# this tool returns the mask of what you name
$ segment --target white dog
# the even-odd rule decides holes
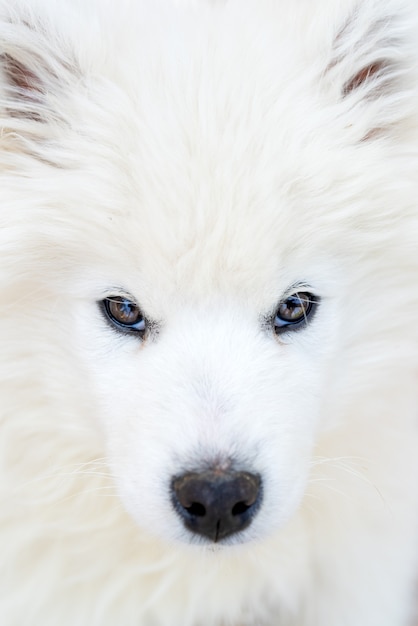
[[[119,0],[0,0],[1,216],[1,400],[0,623],[9,626],[410,626],[418,549],[417,309],[418,305],[418,9],[415,0]]]

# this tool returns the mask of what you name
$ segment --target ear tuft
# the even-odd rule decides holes
[[[8,79],[10,84],[25,95],[29,96],[32,92],[41,92],[41,87],[40,82],[36,75],[16,59],[12,57],[8,54],[4,54],[1,58],[1,62],[4,68],[5,74]]]
[[[361,87],[364,87],[368,84],[372,86],[372,83],[377,84],[382,77],[386,68],[384,61],[375,61],[360,70],[350,79],[343,85],[342,92],[343,96],[346,97],[352,92]]]
[[[402,73],[408,46],[404,25],[390,15],[383,18],[378,14],[378,18],[370,12],[377,9],[372,1],[363,5],[357,9],[336,37],[333,50],[333,60],[329,67],[340,74],[341,90],[342,98],[354,95],[373,97],[381,96],[383,91],[389,91],[396,85],[397,79]],[[369,7],[369,11],[365,11],[364,7]]]
[[[69,43],[53,23],[34,14],[26,14],[15,12],[13,18],[6,16],[0,19],[0,122],[3,129],[1,140],[8,150],[18,150],[29,149],[34,152],[37,144],[44,144],[52,138],[59,128],[68,125],[65,116],[66,109],[64,105],[71,97],[72,91],[79,80],[79,72]]]
[[[9,94],[9,104],[7,107],[9,114],[15,117],[25,117],[32,120],[42,121],[41,110],[42,96],[45,91],[42,81],[35,71],[28,68],[25,64],[9,54],[0,55],[0,66],[2,67]]]
[[[418,33],[416,17],[418,12],[412,13],[407,2],[389,0],[384,3],[379,0],[362,1],[356,3],[355,9],[337,33],[332,50],[332,57],[327,69],[327,74],[334,93],[347,117],[347,126],[358,132],[358,139],[367,140],[380,137],[385,133],[389,133],[411,114],[413,100],[416,96],[418,54],[415,41]]]

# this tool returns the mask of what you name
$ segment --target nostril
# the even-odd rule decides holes
[[[245,513],[251,506],[251,504],[246,504],[246,503],[242,501],[235,504],[232,509],[232,515],[235,516],[241,515]]]
[[[202,517],[206,515],[206,508],[202,504],[197,502],[193,502],[190,506],[184,507],[185,509],[190,515],[198,517]]]

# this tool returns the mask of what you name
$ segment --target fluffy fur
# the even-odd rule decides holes
[[[411,622],[417,558],[418,488],[417,367],[418,183],[418,13],[415,0],[239,0],[187,2],[160,0],[0,0],[1,341],[0,608],[2,626],[405,626]],[[260,511],[248,529],[216,546],[197,540],[184,528],[170,501],[170,477],[217,461],[260,473],[265,491]],[[322,299],[316,314],[306,327],[279,339],[273,332],[271,316],[292,285],[303,284]],[[155,325],[145,341],[118,333],[105,320],[96,302],[115,294],[131,294]]]

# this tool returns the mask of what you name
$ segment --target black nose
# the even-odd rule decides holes
[[[261,499],[261,481],[260,476],[245,472],[225,471],[207,471],[198,473],[188,473],[174,479],[172,483],[174,507],[181,516],[186,527],[193,532],[204,536],[215,542],[244,529],[248,527],[259,507]]]

